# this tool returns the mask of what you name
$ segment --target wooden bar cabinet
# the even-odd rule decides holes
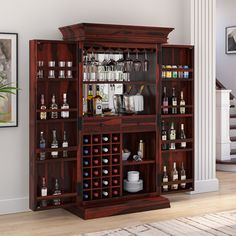
[[[163,194],[194,190],[194,100],[193,46],[175,45],[167,45],[168,34],[174,29],[170,28],[83,23],[59,28],[64,38],[60,41],[50,40],[30,40],[30,209],[35,210],[42,210],[62,207],[85,219],[171,207],[169,201]],[[180,105],[176,104],[177,113],[170,113],[173,106],[169,103],[165,108],[162,101],[164,87],[170,97],[173,86],[179,101],[181,90],[186,103],[184,107],[184,114],[179,112]],[[95,91],[99,87],[102,98],[102,114],[91,114],[86,101],[90,91],[95,97]],[[139,191],[127,191],[124,185],[129,171],[138,171],[143,185]],[[124,95],[138,95],[143,97],[141,109],[136,111],[123,109]],[[163,140],[161,135],[163,120],[167,129],[174,122],[177,134],[175,140]],[[186,178],[171,181],[171,172],[174,161],[180,173],[181,164],[186,168]],[[137,154],[140,141],[144,146],[141,160],[134,160],[133,156]],[[163,183],[163,166],[167,166],[168,181]],[[179,138],[181,123],[185,126],[186,137]],[[124,149],[131,153],[128,161],[122,158]],[[168,144],[175,143],[175,149],[162,148],[163,144]],[[117,100],[122,99],[117,108],[114,104],[115,95]],[[63,107],[64,95],[70,107]],[[113,65],[119,63],[122,69],[114,69]],[[173,184],[184,188],[171,189]],[[57,107],[51,105],[53,96]],[[46,194],[42,195],[42,188],[46,188]],[[163,192],[163,186],[167,186],[167,191]],[[163,114],[164,107],[167,111]],[[185,147],[181,147],[184,141]],[[64,136],[66,132],[66,143]]]

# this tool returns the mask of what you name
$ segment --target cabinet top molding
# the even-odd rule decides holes
[[[121,25],[105,24],[83,23],[79,23],[81,24],[77,24],[61,27],[59,29],[63,36],[63,40],[72,41],[98,41],[109,42],[140,43],[158,43],[162,44],[163,43],[167,43],[169,33],[175,28],[156,27],[142,26]]]

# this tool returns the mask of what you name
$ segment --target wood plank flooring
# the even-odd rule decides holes
[[[159,210],[123,215],[116,216],[85,221],[62,209],[58,209],[38,212],[29,212],[6,215],[0,216],[0,235],[3,236],[60,236],[75,236],[81,233],[91,232],[140,224],[156,222],[162,220],[174,219],[180,217],[192,216],[236,209],[236,173],[218,172],[217,176],[220,182],[220,188],[219,192],[192,195],[186,194],[178,194],[174,196],[169,195],[167,196],[171,202],[171,208]]]

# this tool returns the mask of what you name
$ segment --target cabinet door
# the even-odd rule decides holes
[[[39,209],[45,209],[64,206],[76,202],[76,173],[78,134],[77,125],[78,117],[78,76],[77,67],[78,63],[77,52],[77,43],[60,41],[36,40],[30,41],[30,208],[34,210]],[[43,183],[43,179],[45,179],[45,184],[44,188],[48,188],[46,196],[42,196],[41,192]],[[58,187],[59,196],[55,201],[55,189]],[[53,132],[56,133],[56,143],[53,144]],[[57,181],[60,187],[55,186]],[[53,96],[55,99],[54,103],[52,100]]]

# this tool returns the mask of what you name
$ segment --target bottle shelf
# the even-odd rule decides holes
[[[162,195],[172,194],[177,193],[181,193],[193,191],[193,188],[191,187],[189,188],[175,190],[171,190],[165,191],[162,190]]]
[[[56,123],[59,122],[57,123],[62,122],[76,122],[79,120],[77,119],[73,119],[67,118],[59,119],[61,118],[57,119],[51,119],[37,120],[36,122],[40,124],[43,123]]]
[[[77,195],[77,193],[63,193],[59,195],[50,195],[42,197],[40,196],[41,197],[37,197],[37,199],[38,201],[43,200],[47,200],[60,198],[61,199],[65,198],[76,197]]]
[[[171,140],[161,141],[161,143],[164,143],[162,144],[167,143],[174,143],[189,142],[193,142],[193,139],[191,138],[187,138],[189,139],[181,139]]]
[[[170,71],[185,72],[193,72],[193,69],[191,68],[186,69],[182,68],[165,68],[161,69],[161,71],[165,71],[166,72]]]
[[[184,118],[193,117],[193,114],[162,114],[161,117],[162,119],[167,118]]]
[[[162,78],[162,80],[161,78],[162,82],[192,82],[193,80],[193,78]]]
[[[39,112],[56,112],[69,111],[74,112],[72,111],[76,112],[79,110],[76,108],[71,108],[69,109],[47,109],[43,110],[39,109],[36,110],[37,114]],[[54,119],[56,120],[60,119],[59,117],[58,119]],[[69,118],[65,118],[65,120],[67,119]]]
[[[149,160],[135,161],[131,160],[133,161],[127,161],[129,160],[125,161],[122,161],[123,165],[124,166],[139,165],[154,164],[155,162],[155,160]]]
[[[156,81],[150,81],[146,80],[144,81],[83,81],[84,84],[134,84],[141,85],[146,84],[144,85],[153,84],[155,85],[156,83]]]
[[[45,207],[38,206],[36,210],[36,211],[47,210],[51,209],[64,208],[68,208],[73,206],[77,203],[76,202],[75,200],[74,202],[66,203],[61,204],[57,206],[50,205]]]
[[[49,160],[49,158],[45,160],[37,160],[37,163],[40,164],[48,163],[53,162],[70,162],[77,161],[77,158],[75,157],[68,157],[64,158],[58,157],[60,158],[50,158]]]
[[[78,81],[77,78],[37,78],[37,82],[41,83],[48,82],[76,82]]]
[[[102,116],[84,116],[81,118],[85,121],[90,121],[103,120],[107,120],[111,119],[111,117],[124,119],[129,118],[135,119],[135,118],[139,119],[144,118],[154,118],[152,119],[156,118],[156,114],[135,114],[133,113],[129,115],[121,114],[104,115]],[[135,122],[135,120],[132,121]]]
[[[51,70],[57,70],[55,71],[60,70],[61,70],[68,71],[66,70],[75,71],[76,73],[77,69],[74,65],[74,67],[68,67],[66,66],[62,67],[56,66],[50,67],[45,65],[43,66],[38,66],[38,70],[39,70],[41,69],[46,71]]]
[[[185,183],[193,183],[193,179],[187,179],[185,180],[179,180],[166,182],[162,182],[161,185],[161,186],[168,185],[178,184]]]
[[[38,148],[36,149],[36,153],[45,152],[49,152],[56,151],[61,152],[66,150],[69,151],[77,151],[77,146],[71,146],[73,147],[64,148],[60,147],[62,148],[46,148],[42,149]],[[56,157],[55,159],[57,159]]]
[[[166,153],[177,152],[190,152],[194,150],[191,148],[182,148],[182,149],[168,150],[162,150],[162,153]]]

